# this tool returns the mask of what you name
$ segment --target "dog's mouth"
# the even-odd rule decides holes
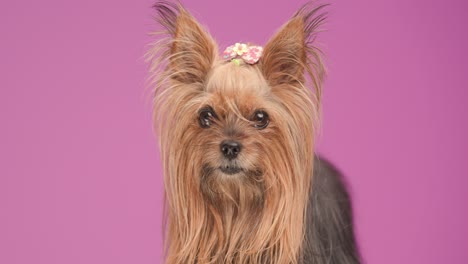
[[[257,179],[263,175],[263,173],[261,169],[257,168],[253,170],[250,170],[240,166],[237,164],[223,164],[216,167],[212,167],[207,164],[205,164],[204,166],[203,164],[202,175],[203,179],[204,178],[208,177],[214,173],[215,171],[219,171],[223,174],[228,175],[237,175],[237,174],[255,178]]]
[[[241,172],[244,170],[240,167],[231,165],[227,165],[223,166],[220,166],[219,169],[224,173],[229,175],[233,175]]]

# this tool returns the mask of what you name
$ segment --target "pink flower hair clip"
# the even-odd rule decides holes
[[[229,46],[224,50],[223,55],[224,60],[232,61],[239,65],[239,59],[241,59],[246,63],[251,65],[257,63],[261,56],[264,49],[260,46],[250,46],[246,44],[242,43],[237,43],[234,45]]]

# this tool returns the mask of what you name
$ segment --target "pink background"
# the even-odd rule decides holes
[[[142,56],[150,39],[146,34],[153,28],[151,1],[1,1],[0,7],[0,264],[109,263],[161,263],[162,181],[155,140],[151,132],[150,103],[144,92],[146,69]],[[354,1],[333,1],[327,30],[320,39],[327,56],[329,75],[325,89],[323,132],[319,142],[319,150],[333,160],[347,174],[353,192],[358,238],[366,262],[384,264],[406,263],[413,264],[466,263],[468,258],[467,153],[468,48],[466,1],[406,0],[358,0]],[[262,44],[305,1],[186,1],[186,5],[210,30],[223,47],[237,41],[252,41]]]

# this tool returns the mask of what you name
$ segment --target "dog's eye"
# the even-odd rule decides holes
[[[199,123],[202,128],[207,128],[211,126],[213,122],[214,118],[216,118],[217,117],[215,113],[211,107],[205,107],[199,111]]]
[[[267,127],[269,123],[269,116],[265,111],[261,110],[257,110],[254,114],[252,120],[254,123],[254,127],[258,129],[263,129]]]

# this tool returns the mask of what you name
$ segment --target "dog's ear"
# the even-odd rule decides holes
[[[164,27],[169,38],[168,49],[165,56],[168,56],[168,68],[171,79],[186,84],[203,83],[215,60],[218,48],[216,44],[210,35],[196,20],[192,15],[179,4],[175,4],[168,2],[157,2],[154,6],[158,14],[159,23]]]
[[[302,86],[305,80],[305,73],[309,74],[317,89],[319,86],[324,74],[324,69],[321,60],[319,50],[312,45],[319,26],[325,21],[325,13],[321,12],[324,5],[313,8],[308,4],[302,8],[269,40],[264,49],[264,52],[260,62],[260,66],[265,77],[269,83],[273,88],[282,85]]]

